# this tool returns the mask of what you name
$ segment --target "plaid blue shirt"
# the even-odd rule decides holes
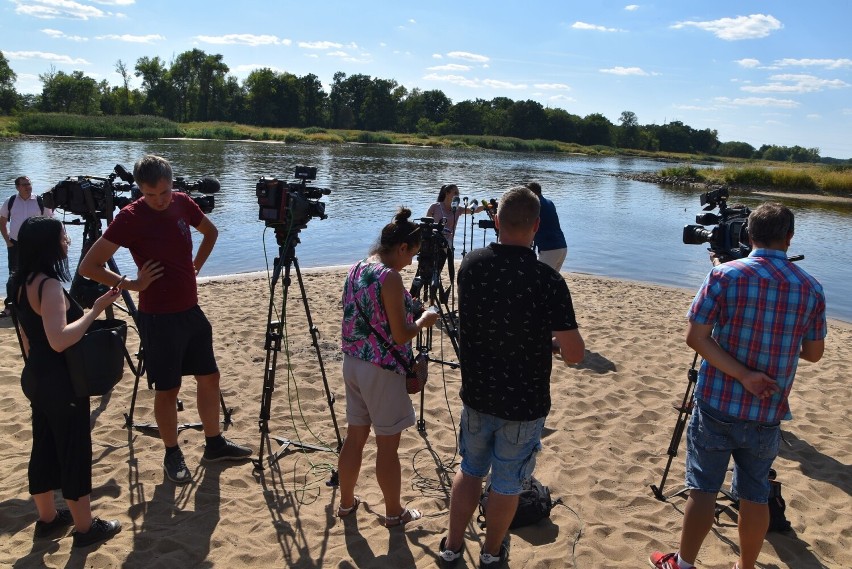
[[[777,382],[781,391],[768,398],[761,399],[747,392],[739,381],[703,361],[696,384],[695,397],[724,413],[743,420],[770,422],[791,418],[788,399],[793,383],[803,340],[822,340],[826,335],[825,297],[821,284],[806,272],[788,260],[785,252],[771,249],[754,249],[748,257],[719,265],[709,273],[697,294],[687,314],[690,321],[700,324],[714,324],[712,336],[726,352],[751,369],[762,371]]]

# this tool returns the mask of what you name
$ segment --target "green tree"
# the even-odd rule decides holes
[[[251,124],[266,126],[274,126],[277,122],[279,113],[278,108],[279,101],[278,96],[278,83],[276,73],[269,68],[262,68],[251,71],[244,82],[244,87],[246,94],[247,112],[246,119]]]
[[[509,135],[525,139],[533,139],[540,138],[544,136],[548,126],[547,116],[542,105],[534,100],[516,101],[512,106],[508,108],[506,113],[507,119],[507,131]]]
[[[175,118],[170,111],[174,106],[174,98],[165,63],[158,55],[153,58],[142,57],[137,60],[135,67],[135,77],[142,77],[142,91],[145,95],[141,106],[144,113]]]
[[[365,129],[363,113],[364,105],[367,98],[372,81],[369,75],[358,74],[348,77],[342,72],[336,72],[333,77],[331,92],[329,96],[330,100],[332,125],[334,128],[349,129]]]
[[[623,111],[618,121],[621,126],[617,128],[616,143],[620,148],[640,148],[641,143],[640,128],[637,115],[631,111]]]
[[[717,149],[717,154],[724,157],[749,158],[753,158],[756,149],[751,145],[745,142],[729,141],[720,144]]]
[[[301,118],[300,122],[301,126],[326,126],[328,123],[326,106],[328,101],[328,96],[323,88],[322,83],[316,75],[312,74],[308,74],[300,78],[302,107],[301,112]]]
[[[99,85],[93,78],[85,76],[81,71],[74,71],[70,75],[51,67],[49,71],[39,76],[43,86],[41,101],[41,110],[49,112],[62,112],[88,115],[100,113],[100,104],[101,90]]]
[[[446,122],[446,127],[447,133],[451,133],[465,135],[479,135],[484,134],[485,126],[485,116],[490,110],[490,104],[481,98],[474,101],[466,100],[455,104],[448,110]]]
[[[548,120],[547,138],[564,142],[574,143],[578,143],[580,138],[580,127],[582,123],[582,118],[577,115],[570,114],[563,109],[555,108],[544,109]]]
[[[603,115],[599,113],[593,113],[583,118],[580,128],[580,144],[587,145],[595,145],[612,146],[612,132],[614,125]]]
[[[0,113],[7,114],[11,113],[18,105],[18,95],[14,85],[17,78],[16,74],[11,68],[4,54],[0,50]]]

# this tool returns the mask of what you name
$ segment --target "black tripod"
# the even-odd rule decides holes
[[[330,391],[318,341],[319,332],[313,323],[305,287],[295,253],[295,247],[300,241],[298,236],[301,227],[288,232],[278,227],[275,231],[280,253],[275,259],[270,287],[270,295],[265,343],[266,354],[259,423],[259,428],[261,435],[258,456],[253,462],[256,469],[263,470],[264,447],[269,444],[269,439],[273,439],[282,446],[275,452],[270,454],[267,460],[271,467],[290,446],[319,451],[339,452],[343,444],[340,434],[333,406],[334,398]],[[271,416],[272,395],[275,389],[275,382],[278,354],[281,350],[284,337],[284,325],[289,287],[291,283],[290,274],[291,266],[295,268],[308,326],[317,358],[325,392],[337,441],[337,450],[271,435],[268,424]],[[275,288],[283,267],[284,271],[282,303],[280,309],[280,320],[273,320],[275,312]],[[336,472],[332,471],[331,485],[336,485]]]
[[[87,199],[90,204],[90,212],[82,215],[83,220],[78,219],[63,222],[67,225],[84,225],[80,262],[85,256],[91,247],[102,234],[101,218],[105,218],[108,225],[112,220],[112,209],[104,213],[97,213],[93,200]],[[144,362],[144,352],[141,346],[136,356],[139,364],[134,365],[125,346],[126,361],[134,374],[134,385],[129,412],[124,414],[126,428],[144,431],[158,431],[157,423],[134,423],[133,419],[140,378],[145,371]],[[106,292],[107,287],[81,276],[78,269],[73,278],[69,294],[85,308],[91,308],[97,298]],[[127,313],[138,326],[136,307],[128,290],[122,288],[121,295],[125,306],[113,305]],[[233,409],[228,409],[220,390],[220,403],[223,414],[223,425],[230,425]],[[192,428],[198,430],[203,428],[200,422],[178,424],[178,431]],[[108,266],[114,273],[122,274],[112,256],[107,261]],[[177,404],[178,411],[183,411],[183,403],[179,398]],[[113,317],[112,306],[107,309],[107,317]],[[90,198],[91,190],[86,187],[83,192]],[[153,389],[152,385],[149,381],[148,388]]]
[[[443,331],[449,338],[459,361],[458,328],[458,312],[451,308],[449,303],[454,303],[454,261],[451,250],[441,232],[435,232],[424,239],[418,258],[418,267],[410,291],[411,296],[419,300],[424,306],[433,305],[437,307]],[[456,369],[461,366],[458,361],[449,361],[432,357],[433,335],[432,327],[422,330],[418,333],[416,348],[419,353],[426,353],[430,361]],[[420,412],[417,426],[418,432],[425,432],[424,408],[425,390],[420,392]],[[441,277],[443,265],[442,260],[446,263],[450,282],[448,287],[444,288]]]
[[[650,488],[657,499],[664,502],[673,497],[687,495],[689,488],[684,488],[670,495],[666,496],[663,491],[673,459],[677,456],[681,439],[694,405],[694,392],[698,375],[696,367],[699,356],[696,352],[691,367],[688,371],[688,384],[681,406],[676,408],[678,416],[667,453],[669,456],[659,486],[651,484]],[[728,491],[723,489],[719,492],[734,504],[738,502]],[[716,509],[717,516],[725,507],[717,504]]]

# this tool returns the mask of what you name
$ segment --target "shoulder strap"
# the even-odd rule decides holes
[[[39,207],[42,215],[44,214],[44,205],[42,196],[36,196],[36,200]]]
[[[12,209],[12,207],[17,196],[17,194],[14,194],[9,198],[8,203],[8,209],[9,211],[8,220],[11,221]]]
[[[404,359],[397,351],[392,343],[387,340],[372,324],[364,312],[356,298],[354,302],[359,313],[375,336],[382,342],[382,347],[389,350],[393,356],[408,374],[411,372],[411,364]]]

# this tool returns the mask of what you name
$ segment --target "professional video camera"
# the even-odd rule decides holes
[[[438,276],[448,256],[449,245],[445,237],[446,223],[446,217],[437,222],[432,217],[422,217],[420,223],[422,241],[420,250],[417,256],[418,265],[410,292],[413,297],[418,298],[423,285],[433,285],[437,288],[440,281]]]
[[[69,176],[42,195],[45,207],[52,209],[60,209],[72,214],[85,216],[93,214],[98,218],[111,218],[115,207],[121,209],[142,195],[131,173],[118,163],[107,177],[83,176]],[[193,197],[192,192],[211,194],[219,191],[220,187],[219,181],[212,177],[205,177],[193,182],[187,182],[182,176],[173,180],[174,189],[187,194],[197,203],[204,213],[212,212],[215,204],[213,196]],[[130,197],[118,194],[122,192],[130,192]]]
[[[322,219],[328,218],[325,212],[325,203],[318,200],[324,195],[330,195],[330,189],[308,186],[306,182],[316,180],[317,167],[296,166],[294,172],[294,181],[286,182],[273,178],[261,177],[256,186],[256,194],[259,207],[259,220],[265,221],[267,227],[280,227],[297,230],[305,227],[310,220],[315,217]]]
[[[686,225],[683,230],[683,244],[695,244],[710,243],[709,249],[723,262],[748,256],[751,248],[747,225],[750,209],[744,206],[728,207],[726,201],[729,196],[728,190],[724,187],[701,195],[699,200],[705,212],[696,216],[696,225]],[[718,206],[719,210],[718,214],[710,212]],[[702,226],[717,225],[710,230]]]

